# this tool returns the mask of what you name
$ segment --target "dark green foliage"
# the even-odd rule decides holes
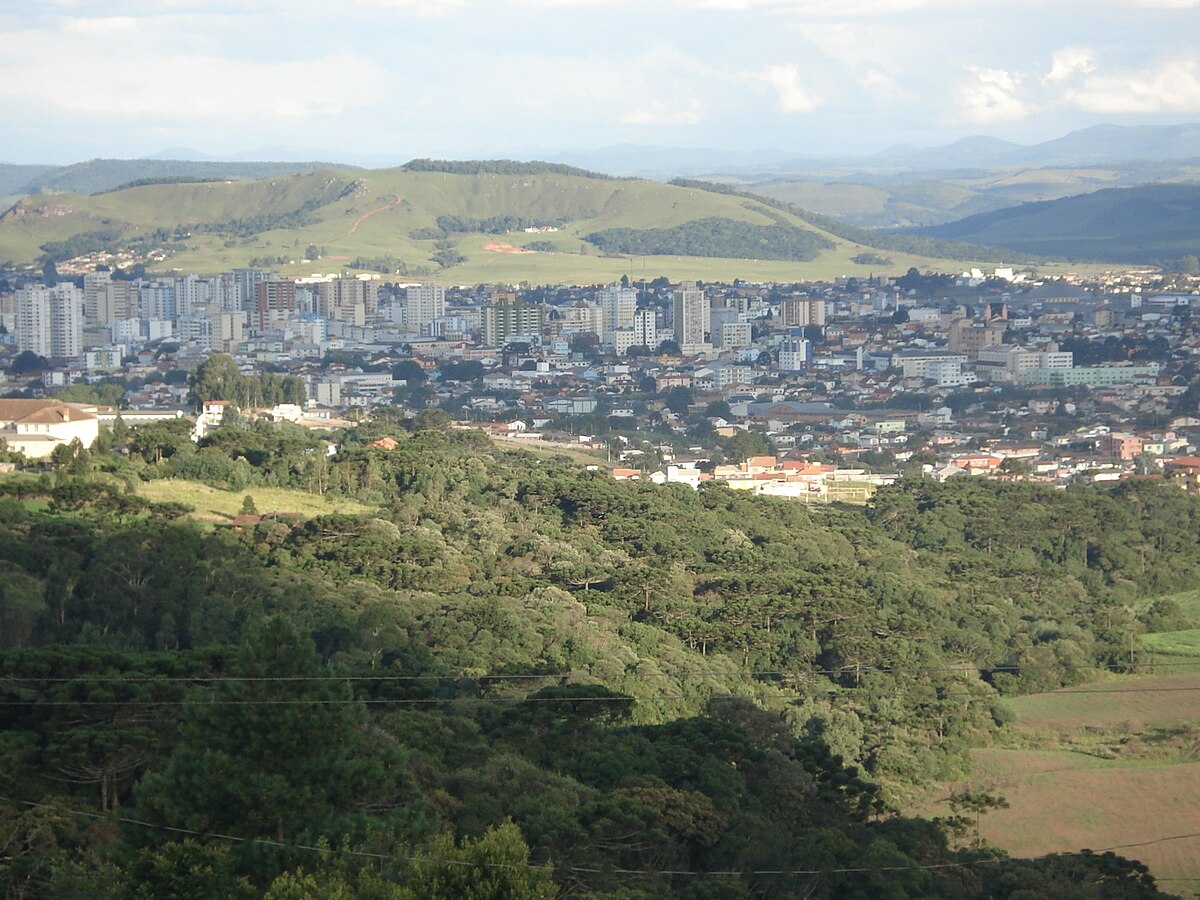
[[[1200,243],[1200,186],[1181,184],[1154,184],[1128,188],[1110,188],[1062,199],[1036,202],[971,216],[953,223],[922,229],[921,233],[940,238],[970,240],[1025,253],[1116,262],[1166,263],[1177,267]]]
[[[227,465],[250,480],[376,503],[377,514],[263,522],[242,532],[152,517],[111,484],[99,453],[83,461],[90,473],[0,479],[0,612],[0,797],[45,804],[38,819],[19,806],[0,806],[0,834],[43,834],[0,877],[36,872],[49,896],[69,894],[82,877],[112,885],[112,897],[268,891],[274,897],[548,896],[551,886],[566,895],[734,897],[1006,897],[1031,889],[1067,896],[1156,897],[1141,868],[1111,855],[997,862],[988,848],[953,851],[939,826],[887,814],[892,791],[960,770],[966,751],[1001,726],[997,694],[1073,683],[1129,661],[1130,635],[1178,621],[1178,609],[1142,600],[1193,585],[1200,572],[1200,500],[1150,481],[1061,492],[980,480],[903,482],[878,494],[872,509],[816,509],[727,490],[619,482],[556,458],[497,450],[481,433],[445,428],[440,410],[414,421],[373,422],[343,434],[331,459],[322,441],[287,425],[218,430],[197,450],[166,426],[121,463],[150,475],[192,467],[219,482]],[[95,826],[62,810],[107,811],[152,823]],[[398,441],[390,452],[369,446],[384,434]],[[47,514],[22,505],[44,499],[55,505]],[[821,876],[753,873],[817,869]]]
[[[705,257],[805,261],[815,259],[821,250],[833,248],[833,243],[816,233],[790,225],[782,217],[774,224],[765,226],[723,218],[700,219],[669,228],[642,229],[620,228],[591,233],[583,239],[606,252],[634,255],[675,255]]]
[[[525,162],[510,160],[442,160],[422,158],[409,161],[402,168],[409,171],[420,172],[439,172],[458,175],[485,175],[489,174],[510,175],[534,175],[553,174],[609,180],[610,176],[562,164],[535,161]]]

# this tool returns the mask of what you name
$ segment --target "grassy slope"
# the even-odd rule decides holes
[[[251,496],[259,513],[285,512],[298,513],[306,517],[335,513],[352,514],[363,514],[371,512],[372,508],[356,502],[322,497],[302,491],[263,487],[250,487],[238,492],[222,491],[196,482],[169,479],[148,482],[138,486],[138,495],[155,502],[182,502],[194,507],[193,519],[211,522],[226,522],[240,513],[244,496]]]
[[[746,199],[652,182],[563,176],[460,175],[394,170],[332,170],[255,182],[147,186],[90,197],[68,195],[34,198],[27,204],[34,209],[51,207],[53,215],[11,216],[0,222],[0,260],[33,261],[41,244],[81,232],[124,227],[129,230],[223,221],[295,209],[317,192],[353,183],[358,187],[349,196],[317,209],[309,226],[263,232],[226,248],[227,235],[197,235],[188,240],[188,250],[171,258],[165,268],[208,273],[245,265],[252,256],[283,256],[296,261],[280,268],[291,274],[336,270],[355,257],[393,256],[412,266],[428,266],[434,242],[413,240],[413,230],[432,227],[440,214],[479,217],[512,214],[551,221],[564,218],[571,223],[560,232],[543,235],[465,235],[454,238],[467,262],[435,273],[435,279],[450,283],[607,281],[626,274],[679,278],[776,280],[870,274],[881,267],[856,265],[849,260],[865,248],[843,240],[810,263],[701,259],[677,257],[603,258],[591,246],[581,255],[582,235],[604,228],[670,226],[713,215],[762,224],[771,222]],[[960,270],[966,263],[889,253],[900,273],[910,267]],[[496,253],[483,248],[490,243],[523,244],[545,239],[562,248],[562,253]],[[309,243],[324,248],[325,257],[311,264],[300,259]],[[791,220],[798,227],[813,228],[797,219]]]
[[[940,785],[937,798],[918,805],[916,813],[949,815],[945,798],[966,786],[1002,795],[1011,807],[986,813],[981,825],[982,838],[1020,856],[1089,848],[1096,850],[1200,832],[1200,766],[1195,729],[1200,720],[1200,672],[1160,676],[1113,678],[1097,684],[1005,701],[1018,718],[1008,747],[972,751],[974,769],[969,780]],[[1155,876],[1165,879],[1200,879],[1200,839],[1153,843],[1119,852],[1146,862]],[[1187,894],[1200,886],[1200,881],[1165,881],[1164,889]]]

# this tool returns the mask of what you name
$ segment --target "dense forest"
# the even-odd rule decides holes
[[[427,428],[433,417],[319,436],[288,425],[232,423],[195,446],[179,421],[115,431],[93,448],[60,452],[44,472],[0,476],[0,891],[11,897],[787,897],[1160,897],[1144,867],[1106,852],[1014,861],[964,836],[963,820],[921,821],[896,815],[896,800],[913,786],[964,769],[966,752],[1006,725],[998,696],[1065,685],[1140,666],[1137,634],[1180,627],[1181,610],[1144,599],[1193,584],[1200,569],[1198,499],[1148,482],[1056,492],[1018,483],[905,481],[880,493],[871,508],[816,508],[728,491],[620,482],[560,458],[499,450],[479,432]],[[331,512],[307,519],[282,513],[219,523],[193,521],[182,503],[149,503],[135,493],[143,482],[184,477],[230,491],[256,485],[292,488],[327,498]],[[351,516],[337,506],[351,499],[375,511]],[[393,451],[370,446],[384,434],[399,442]]]
[[[583,239],[606,252],[633,255],[675,255],[699,257],[807,261],[814,259],[822,250],[833,248],[833,243],[817,233],[793,226],[779,216],[773,225],[760,225],[724,218],[714,217],[691,221],[673,227],[644,229],[616,228],[590,233]]]

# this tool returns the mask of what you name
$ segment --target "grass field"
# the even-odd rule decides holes
[[[210,522],[226,522],[240,513],[244,496],[251,496],[259,513],[284,512],[298,513],[306,517],[333,513],[364,514],[372,512],[374,508],[355,502],[319,496],[300,491],[262,487],[250,487],[238,492],[223,491],[193,482],[167,479],[148,482],[138,486],[138,495],[155,502],[176,502],[185,503],[195,508],[193,518]]]
[[[1162,676],[1116,677],[1094,684],[1004,701],[1018,718],[1007,736],[1009,746],[972,750],[973,771],[969,780],[940,784],[935,794],[914,805],[913,812],[928,815],[949,815],[948,797],[964,788],[985,790],[1006,798],[1010,808],[990,811],[982,817],[980,836],[1016,856],[1033,856],[1051,852],[1107,849],[1147,863],[1166,891],[1194,897],[1200,889],[1200,838],[1171,839],[1200,832],[1200,684],[1200,673],[1177,673]]]
[[[222,183],[153,185],[90,196],[64,194],[31,198],[22,204],[21,213],[0,220],[0,258],[21,262],[37,259],[42,244],[84,232],[119,230],[131,234],[162,228],[253,219],[292,212],[311,199],[329,200],[308,212],[305,223],[241,237],[193,231],[185,249],[156,268],[211,273],[246,265],[253,256],[286,259],[275,267],[288,274],[338,271],[357,257],[398,259],[411,267],[430,267],[431,277],[444,283],[600,283],[618,279],[621,275],[716,280],[789,281],[884,272],[884,267],[856,264],[850,259],[865,247],[833,237],[835,246],[808,263],[662,256],[634,259],[601,257],[582,237],[600,229],[667,227],[712,216],[769,225],[771,218],[756,200],[648,181],[558,175],[455,175],[435,172],[330,169],[304,175]],[[453,235],[450,239],[466,261],[444,270],[430,263],[435,240],[412,236],[433,226],[441,214],[481,219],[505,214],[541,221],[566,223],[560,231],[545,234]],[[955,261],[887,252],[899,274],[911,267],[952,271],[989,260]],[[521,245],[536,240],[550,241],[562,252],[506,253],[485,249],[489,243]],[[322,248],[323,258],[311,262],[302,259],[309,244]],[[824,233],[800,219],[785,216],[797,228]]]

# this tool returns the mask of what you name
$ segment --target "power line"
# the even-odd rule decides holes
[[[0,801],[30,808],[41,808],[95,820],[111,821],[207,839],[271,847],[277,849],[313,852],[326,856],[351,856],[379,861],[418,863],[474,868],[486,868],[510,870],[521,869],[552,873],[560,872],[578,875],[616,875],[638,877],[807,877],[829,875],[941,870],[968,868],[976,866],[1036,861],[1042,857],[998,857],[975,860],[902,866],[846,867],[821,869],[759,870],[636,869],[566,866],[532,863],[507,863],[455,860],[416,855],[378,853],[346,849],[340,850],[261,838],[251,838],[196,830],[150,822],[129,817],[95,813],[31,801],[23,801],[1,796]],[[1135,843],[1116,845],[1096,850],[1062,851],[1047,856],[1083,856],[1114,852],[1182,840],[1200,838],[1200,832],[1166,836]],[[1200,880],[1179,878],[1162,880]]]

